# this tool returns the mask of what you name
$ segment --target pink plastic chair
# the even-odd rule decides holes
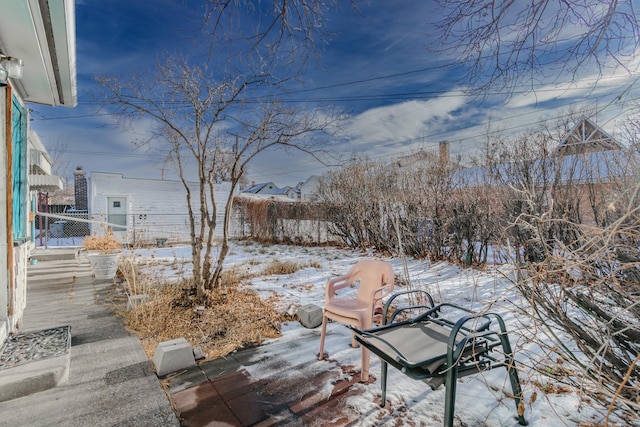
[[[383,304],[382,299],[393,292],[395,277],[392,266],[387,262],[375,260],[360,260],[352,267],[346,275],[331,279],[327,283],[325,291],[325,298],[320,345],[319,360],[324,359],[324,344],[326,333],[326,326],[329,319],[345,324],[354,326],[362,330],[371,328],[373,322],[381,323],[382,317],[381,313]],[[362,381],[368,382],[370,351],[362,347],[362,364],[361,377]],[[358,292],[355,298],[340,298],[335,292],[339,290],[350,286],[359,282]],[[357,348],[358,344],[352,336],[352,347]]]

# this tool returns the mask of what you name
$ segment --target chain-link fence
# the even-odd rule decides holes
[[[166,214],[149,212],[121,215],[117,217],[110,215],[90,214],[85,211],[75,211],[69,210],[62,213],[47,213],[37,212],[34,223],[34,235],[36,245],[45,247],[52,246],[80,246],[85,236],[100,233],[106,227],[111,228],[117,236],[125,243],[132,246],[161,246],[180,244],[187,244],[191,241],[190,237],[189,218],[187,214]],[[219,214],[216,220],[216,237],[222,237],[223,216]],[[240,237],[233,230],[237,230],[236,221],[232,221],[231,230],[231,237]],[[195,227],[197,231],[200,222],[196,221]]]
[[[85,236],[101,233],[105,227],[109,227],[125,243],[132,246],[161,246],[191,243],[188,214],[172,214],[152,212],[144,212],[114,215],[102,214],[92,214],[67,208],[59,213],[45,212],[36,212],[34,224],[35,245],[46,247],[51,246],[81,246]],[[310,204],[257,200],[250,203],[236,203],[230,222],[229,238],[234,239],[252,239],[277,243],[324,244],[338,240],[329,230],[330,225],[325,218],[318,216],[316,207]],[[221,238],[223,233],[224,215],[222,211],[217,215],[215,231],[216,238]],[[196,219],[196,235],[200,225]]]

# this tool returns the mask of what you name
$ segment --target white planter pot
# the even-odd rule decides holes
[[[121,253],[106,254],[98,253],[89,253],[88,256],[96,280],[113,280],[118,268],[118,264]]]

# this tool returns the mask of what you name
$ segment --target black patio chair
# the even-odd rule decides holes
[[[380,357],[382,366],[381,379],[382,396],[381,407],[386,405],[387,369],[388,363],[411,378],[426,381],[434,390],[444,383],[446,389],[444,422],[444,426],[452,426],[454,417],[456,384],[459,377],[505,366],[508,372],[517,411],[517,420],[520,425],[527,425],[524,415],[524,406],[521,388],[510,343],[502,317],[495,313],[475,313],[457,305],[445,303],[434,306],[431,296],[427,298],[431,305],[426,304],[408,305],[395,309],[391,315],[387,315],[395,300],[401,295],[427,292],[420,290],[402,292],[392,295],[384,306],[383,318],[387,322],[382,326],[365,330],[351,327],[358,342]],[[400,314],[417,308],[426,310],[412,319],[394,321]]]

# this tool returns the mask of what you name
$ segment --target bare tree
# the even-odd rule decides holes
[[[278,146],[298,149],[310,152],[316,149],[311,138],[303,139],[316,131],[327,131],[334,122],[333,116],[289,109],[276,102],[243,104],[240,97],[249,88],[264,83],[263,76],[239,76],[234,80],[220,80],[204,66],[190,64],[184,59],[171,58],[158,65],[156,75],[123,80],[115,77],[99,77],[98,82],[104,90],[104,98],[122,121],[131,123],[142,116],[156,123],[151,138],[137,143],[161,143],[167,150],[167,160],[176,166],[179,177],[185,187],[192,247],[194,284],[199,299],[203,298],[205,290],[213,288],[219,281],[224,259],[228,251],[228,241],[232,192],[243,177],[247,164],[260,152]],[[213,252],[216,224],[215,184],[226,178],[232,183],[225,213],[222,248],[214,268]],[[188,179],[194,168],[198,184],[198,194],[192,194]],[[238,131],[235,136],[229,135],[227,129],[233,121]]]
[[[69,162],[63,157],[69,152],[67,144],[63,142],[58,140],[51,149],[47,149],[50,158],[52,170],[52,174],[60,177],[65,181],[65,185],[68,181],[68,176],[71,171],[69,164]]]
[[[335,116],[286,108],[277,101],[279,89],[301,71],[317,45],[329,36],[324,30],[324,15],[334,4],[316,0],[281,0],[259,3],[242,0],[209,0],[204,2],[196,40],[200,46],[203,37],[209,41],[208,52],[196,49],[196,60],[173,55],[159,63],[154,74],[137,74],[128,79],[112,77],[99,77],[98,82],[104,90],[102,97],[123,123],[131,123],[140,118],[151,119],[154,127],[151,138],[138,144],[163,143],[167,163],[175,165],[186,190],[194,265],[194,282],[200,300],[205,291],[219,284],[224,259],[227,253],[232,192],[243,178],[248,163],[259,153],[275,147],[300,149],[308,153],[317,152],[311,134],[328,131],[335,122]],[[214,267],[212,248],[216,225],[216,208],[214,198],[214,183],[229,179],[232,188],[225,213],[222,247]],[[199,185],[198,194],[191,194],[187,179],[187,170],[195,168]]]
[[[446,18],[436,23],[442,51],[453,51],[468,68],[464,80],[479,91],[490,89],[506,89],[509,94],[523,84],[534,90],[536,85],[548,79],[557,81],[569,75],[571,82],[575,82],[581,70],[595,71],[601,78],[604,72],[622,68],[630,73],[638,70],[638,65],[632,61],[640,44],[640,29],[637,3],[633,0],[537,0],[531,1],[437,0]]]

